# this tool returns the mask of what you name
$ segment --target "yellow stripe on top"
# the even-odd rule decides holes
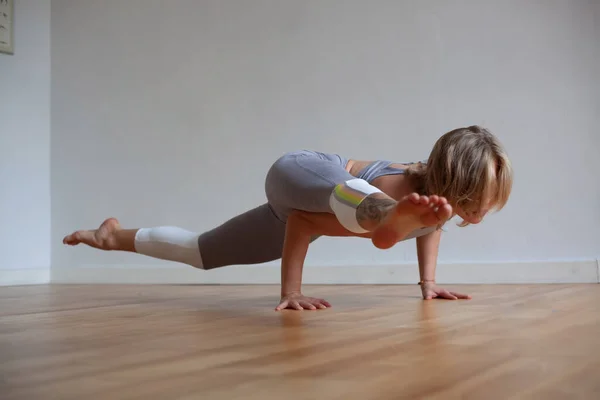
[[[335,198],[341,202],[346,204],[355,208],[358,207],[364,198],[366,197],[365,194],[355,190],[351,188],[344,184],[338,184],[334,190],[334,194]]]

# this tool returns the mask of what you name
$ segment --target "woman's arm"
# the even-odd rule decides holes
[[[426,301],[437,297],[449,299],[470,299],[471,296],[454,292],[450,292],[437,286],[435,282],[435,276],[441,236],[441,228],[436,230],[416,239],[417,253],[419,266],[420,282],[423,297]]]
[[[329,303],[324,300],[304,296],[301,291],[303,268],[311,237],[315,235],[326,236],[351,236],[370,237],[370,233],[358,235],[347,230],[340,224],[334,215],[326,213],[310,213],[298,211],[293,211],[287,219],[281,266],[281,300],[276,310],[287,308],[302,309],[313,309],[330,307]]]
[[[421,236],[416,238],[416,244],[419,269],[420,283],[435,282],[436,268],[439,249],[439,245],[441,237],[441,230],[437,229],[423,236]]]
[[[305,260],[313,230],[310,225],[310,221],[306,219],[303,215],[293,212],[287,219],[281,266],[281,294],[282,298],[292,294],[300,294],[301,290],[303,266]]]

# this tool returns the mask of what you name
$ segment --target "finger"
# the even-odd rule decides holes
[[[443,292],[439,294],[444,298],[448,299],[455,300],[458,298],[452,294],[451,293],[447,291],[443,291]]]
[[[314,305],[307,301],[300,301],[299,304],[305,309],[316,310],[316,307]]]
[[[430,202],[430,206],[434,206],[438,205],[439,201],[439,196],[435,195],[433,195],[429,197]]]
[[[319,299],[320,304],[324,305],[326,307],[331,307],[331,304],[325,300],[323,299]]]
[[[297,310],[303,310],[302,306],[300,305],[298,301],[293,301],[290,303],[293,308]]]
[[[449,292],[458,298],[461,299],[471,299],[472,297],[470,295],[453,292]]]
[[[313,298],[312,300],[311,298],[310,304],[312,305],[316,308],[322,308],[325,306],[320,302],[322,301],[321,299],[317,299]]]
[[[288,305],[288,301],[286,300],[285,300],[279,304],[276,308],[275,310],[278,311],[285,309]]]
[[[319,309],[324,309],[328,308],[328,305],[327,305],[325,300],[319,300],[316,305]]]
[[[429,198],[426,196],[420,196],[419,202],[421,202],[419,203],[425,205],[429,204]]]

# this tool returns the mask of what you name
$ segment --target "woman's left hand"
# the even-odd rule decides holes
[[[421,285],[422,295],[425,300],[430,300],[434,298],[438,298],[454,300],[459,299],[469,299],[473,298],[470,295],[453,292],[447,290],[437,286],[436,283],[426,282]]]

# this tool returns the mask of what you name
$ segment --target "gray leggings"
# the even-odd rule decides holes
[[[354,177],[344,169],[348,161],[337,155],[304,150],[285,154],[277,160],[268,171],[265,183],[267,202],[227,221],[221,225],[200,235],[197,239],[205,270],[231,265],[256,264],[281,259],[287,218],[294,209],[310,212],[324,212],[333,213],[329,204],[329,197],[335,186]]]

